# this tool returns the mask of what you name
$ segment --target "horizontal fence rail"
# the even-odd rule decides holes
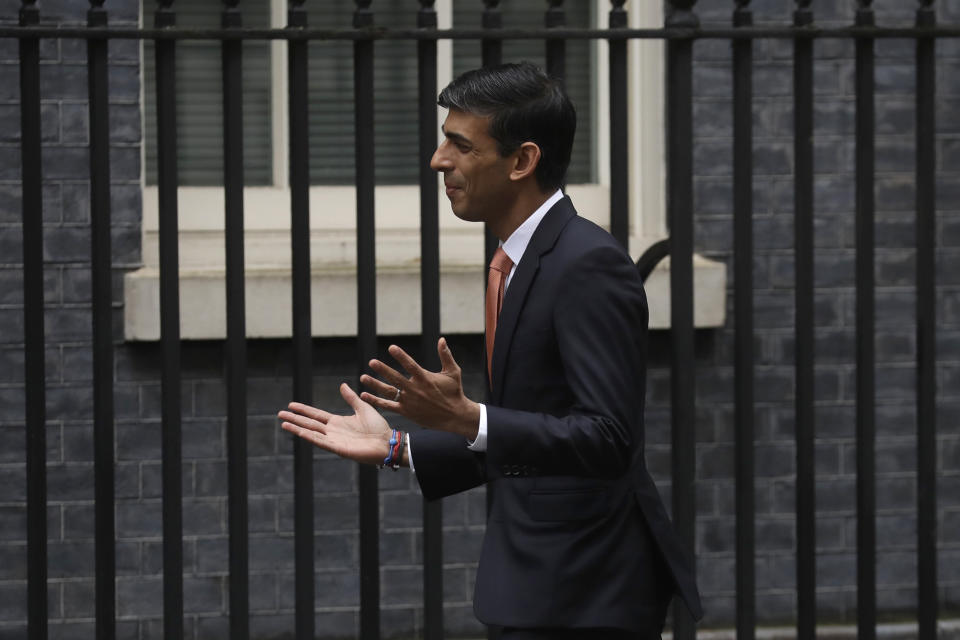
[[[921,28],[872,26],[823,27],[813,26],[801,28],[785,26],[781,27],[721,28],[714,27],[646,29],[624,28],[620,29],[559,27],[496,29],[496,39],[501,40],[543,40],[552,39],[575,40],[690,40],[713,39],[729,40],[752,39],[785,39],[796,40],[869,38],[874,39],[960,38],[960,27],[951,25]],[[390,28],[376,28],[351,30],[312,28],[292,31],[282,28],[245,28],[232,32],[209,28],[181,28],[171,31],[150,28],[140,29],[119,27],[95,28],[30,26],[26,27],[0,26],[0,38],[42,38],[160,40],[390,40],[480,40],[490,38],[491,31],[474,28],[439,29],[427,32],[418,29]]]
[[[292,251],[291,387],[294,399],[310,404],[314,369],[311,331],[309,44],[318,40],[351,42],[356,187],[357,376],[377,356],[377,258],[375,229],[375,48],[388,41],[415,41],[418,144],[410,156],[418,163],[421,325],[419,361],[435,365],[435,348],[441,332],[439,215],[436,174],[428,167],[437,139],[438,43],[469,40],[486,66],[504,62],[504,42],[523,40],[543,41],[547,69],[563,79],[574,63],[567,54],[567,42],[604,41],[608,45],[610,233],[626,246],[630,243],[629,42],[663,41],[666,53],[667,222],[669,228],[670,281],[671,516],[686,548],[696,548],[697,483],[697,334],[694,328],[695,177],[694,52],[699,41],[719,40],[731,43],[734,345],[732,399],[735,413],[736,637],[752,640],[756,631],[754,45],[765,40],[788,40],[792,48],[796,609],[797,638],[814,639],[817,625],[815,450],[814,47],[818,40],[847,40],[853,42],[855,73],[856,596],[858,638],[875,638],[878,619],[876,509],[875,147],[876,41],[907,38],[915,44],[917,619],[920,639],[934,640],[939,612],[937,575],[936,49],[938,40],[960,38],[960,25],[937,25],[935,1],[917,2],[915,26],[877,26],[871,2],[859,2],[852,25],[818,26],[809,0],[797,2],[783,25],[756,25],[749,0],[730,3],[731,26],[701,25],[695,1],[669,0],[663,28],[630,28],[624,0],[611,2],[606,27],[569,28],[563,1],[545,3],[543,28],[515,28],[505,23],[498,2],[475,3],[482,28],[440,28],[434,1],[411,2],[416,28],[388,28],[377,24],[377,2],[354,2],[353,29],[332,29],[306,23],[308,2],[289,1],[286,26],[278,28],[244,27],[244,2],[224,2],[221,28],[190,28],[177,26],[177,8],[185,3],[161,0],[142,28],[109,25],[104,1],[91,1],[86,27],[43,24],[42,3],[23,1],[17,25],[0,25],[0,38],[18,41],[24,333],[27,612],[29,638],[48,637],[45,350],[50,346],[44,327],[43,163],[41,159],[41,44],[46,40],[84,39],[88,50],[97,639],[116,637],[115,411],[108,64],[111,41],[152,41],[154,54],[160,276],[163,636],[184,638],[183,414],[178,239],[177,57],[183,40],[217,40],[221,45],[227,338],[224,341],[229,536],[229,634],[231,638],[250,638],[247,436],[248,380],[246,309],[257,302],[244,299],[244,41],[286,41]],[[302,640],[323,631],[316,628],[313,448],[298,439],[293,445],[294,632]],[[378,473],[371,467],[358,468],[360,636],[364,640],[381,637],[380,518]],[[439,503],[422,505],[423,635],[428,640],[444,638],[443,510]],[[695,638],[696,628],[680,606],[671,619],[675,638]],[[487,259],[497,246],[488,232],[484,250]]]

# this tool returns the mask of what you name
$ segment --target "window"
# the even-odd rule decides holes
[[[217,41],[180,40],[177,45],[177,74],[178,176],[180,184],[190,186],[219,185],[223,181],[222,138],[223,124],[222,107],[221,46]],[[243,42],[244,79],[243,83],[244,111],[245,181],[249,185],[268,185],[272,181],[271,86],[268,42],[251,40]],[[143,44],[144,135],[146,183],[151,185],[157,184],[155,55],[153,42],[148,40]],[[218,0],[194,0],[175,4],[178,26],[190,28],[219,28],[223,4]],[[271,24],[268,2],[243,2],[244,26],[266,28]],[[152,25],[152,18],[146,2],[144,7],[145,23]]]
[[[181,310],[181,333],[184,338],[215,338],[225,336],[220,42],[180,41],[178,48],[178,106]],[[249,337],[290,336],[289,218],[286,42],[249,41],[244,43],[245,251],[248,296],[247,329]],[[315,336],[355,334],[355,217],[352,42],[348,41],[310,42],[311,248]],[[406,310],[380,316],[377,329],[382,334],[419,332],[419,190],[417,186],[416,42],[379,40],[375,45],[376,208],[379,308]],[[630,215],[630,252],[635,256],[666,234],[664,185],[663,42],[647,39],[629,44]],[[578,110],[578,128],[568,189],[582,214],[605,226],[609,219],[609,141],[606,41],[567,41],[567,85]],[[143,268],[125,276],[125,335],[134,341],[159,338],[157,216],[152,42],[143,43],[144,76]],[[481,331],[481,314],[474,308],[482,293],[483,230],[453,217],[440,188],[442,329],[449,333]],[[444,86],[456,73],[480,63],[480,42],[440,40],[438,44],[438,87]],[[439,28],[478,26],[484,8],[481,2],[436,0]],[[284,27],[287,0],[247,0],[242,5],[245,26]],[[308,24],[350,28],[355,5],[352,0],[308,3]],[[180,26],[219,26],[221,0],[193,0],[175,4]],[[373,5],[376,24],[413,28],[419,3],[412,0],[377,0]],[[606,25],[610,4],[601,0],[570,0],[565,5],[568,26]],[[504,26],[542,25],[544,3],[503,0],[501,6]],[[720,303],[696,307],[697,326],[723,324],[722,265],[711,270],[705,288],[721,294]],[[635,0],[628,5],[631,27],[655,27],[663,24],[661,3]],[[543,41],[504,41],[503,60],[545,61]],[[652,305],[651,326],[668,326],[668,305]],[[662,283],[648,281],[648,298],[666,297],[666,277]],[[142,1],[144,24],[152,24],[153,2]]]
[[[311,183],[317,185],[350,185],[354,183],[353,46],[349,40],[315,41],[309,44],[309,110]],[[208,41],[179,41],[177,59],[179,183],[186,186],[216,186],[222,184],[222,91],[220,43]],[[378,185],[417,184],[417,74],[415,41],[385,40],[375,44],[375,173]],[[269,185],[287,172],[274,174],[271,164],[287,162],[282,148],[283,136],[272,137],[271,93],[283,104],[285,88],[280,81],[271,82],[271,57],[283,53],[265,41],[247,41],[243,44],[245,179],[247,185]],[[584,40],[568,42],[568,88],[583,123],[590,123],[593,106],[590,66],[594,45]],[[156,104],[153,42],[147,41],[144,47],[144,106],[147,185],[156,185]],[[355,3],[351,0],[338,0],[308,5],[308,25],[338,29],[351,29]],[[220,24],[222,0],[195,0],[176,5],[178,27],[215,28]],[[399,28],[415,28],[418,3],[408,0],[380,0],[373,5],[376,24]],[[569,179],[572,184],[593,182],[592,126],[580,126]],[[544,12],[540,3],[504,2],[503,24],[519,27],[542,26]],[[545,65],[543,41],[516,40],[504,42],[504,60],[528,60]],[[271,0],[249,0],[242,4],[244,27],[271,27]],[[458,41],[453,46],[454,75],[481,64],[477,41]],[[462,27],[480,27],[481,3],[459,2],[453,8],[453,24]],[[572,2],[567,17],[569,26],[590,27],[592,19],[590,2]]]

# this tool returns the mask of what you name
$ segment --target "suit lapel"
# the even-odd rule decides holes
[[[562,229],[577,214],[569,197],[565,196],[550,209],[535,230],[506,291],[497,325],[494,344],[492,371],[492,391],[494,402],[499,403],[502,398],[502,385],[505,365],[519,317],[528,293],[539,269],[541,256],[548,252],[554,245]]]

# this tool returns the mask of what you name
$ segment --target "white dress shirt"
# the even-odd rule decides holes
[[[510,235],[507,240],[500,245],[513,264],[505,282],[504,294],[509,286],[513,276],[533,234],[546,214],[564,195],[559,189],[549,198]],[[480,402],[480,417],[478,434],[475,440],[468,444],[468,448],[474,451],[486,451],[487,441],[487,431],[486,408],[484,404]]]
[[[503,242],[499,243],[512,262],[512,266],[506,280],[504,289],[505,293],[533,234],[546,214],[564,195],[562,191],[558,189]],[[468,449],[479,452],[486,451],[487,445],[487,427],[486,408],[484,404],[480,403],[480,417],[477,437],[472,442],[468,442]],[[410,469],[415,472],[412,449],[408,440],[407,452]]]

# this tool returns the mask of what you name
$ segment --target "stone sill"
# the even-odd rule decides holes
[[[881,640],[915,640],[918,636],[918,625],[915,621],[903,623],[881,623],[876,625],[876,635]],[[858,633],[855,625],[817,625],[815,636],[820,640],[856,640]],[[792,627],[758,627],[755,632],[756,640],[796,640],[798,631]],[[942,640],[960,640],[960,619],[939,619],[937,626],[937,639]],[[697,633],[697,637],[702,640],[735,640],[737,636],[735,629],[717,629],[713,630],[700,628]],[[672,633],[668,632],[663,634],[663,640],[672,640]]]
[[[292,336],[290,268],[264,266],[248,267],[246,273],[246,328],[248,338],[283,338]],[[189,340],[222,339],[226,336],[224,269],[195,269],[180,269],[181,338]],[[328,337],[356,335],[356,273],[352,265],[326,266],[314,268],[311,281],[312,335]],[[381,335],[410,335],[420,333],[420,270],[413,266],[384,266],[377,270],[377,332]],[[481,265],[444,265],[441,274],[441,327],[444,334],[482,333],[483,274]],[[124,334],[127,341],[154,341],[160,338],[159,305],[159,271],[154,267],[145,267],[124,276]],[[697,328],[721,327],[725,321],[726,268],[722,263],[694,256],[694,323]],[[651,329],[668,329],[670,324],[669,263],[667,258],[656,268],[646,282]]]

